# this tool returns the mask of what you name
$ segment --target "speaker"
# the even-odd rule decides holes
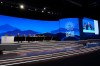
[[[1,49],[0,51],[0,55],[3,55],[3,51]]]

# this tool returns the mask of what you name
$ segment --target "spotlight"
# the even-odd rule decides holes
[[[37,9],[34,10],[37,11]]]
[[[2,4],[4,2],[0,2]]]
[[[42,9],[42,14],[44,12]]]
[[[49,14],[51,13],[49,12],[48,12]]]
[[[54,14],[53,11],[52,14]]]
[[[20,8],[23,9],[26,7],[24,5],[20,5]]]
[[[46,10],[46,7],[44,7],[44,10]]]

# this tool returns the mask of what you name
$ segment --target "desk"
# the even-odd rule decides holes
[[[39,37],[14,37],[14,41],[19,41],[17,42],[22,41],[20,42],[25,41],[37,41],[50,40],[59,40],[59,38],[57,37],[47,37],[43,36],[45,37],[41,36]]]
[[[60,38],[56,37],[41,37],[43,36],[39,37],[20,37],[8,36],[3,36],[2,35],[1,40],[2,45],[4,42],[4,44],[11,43],[16,43],[14,42],[19,41],[17,42],[22,41],[20,42],[24,41],[37,41],[50,40],[58,40]]]

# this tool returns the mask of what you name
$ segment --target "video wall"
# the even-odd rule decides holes
[[[36,34],[42,34],[46,33],[55,34],[59,32],[59,21],[50,21],[36,20],[29,19],[19,18],[6,16],[0,15],[0,36],[7,34],[10,35],[14,35],[14,36],[18,34],[16,33],[20,33],[21,35],[26,34],[26,35],[31,34],[31,35]]]
[[[65,33],[66,33],[66,37],[69,36],[80,36],[79,27],[79,19],[77,18],[64,18],[66,19],[61,19],[60,22],[60,32]]]
[[[98,20],[91,19],[87,18],[83,18],[82,22],[83,28],[83,33],[86,35],[99,35],[99,27]]]
[[[83,31],[82,32],[83,35],[88,35],[90,34],[99,35],[99,27],[98,20],[95,20],[87,18],[83,18],[81,23],[82,25],[82,27],[79,26],[79,18],[66,18],[60,19],[57,21],[52,21],[38,20],[30,19],[20,18],[8,16],[0,15],[0,37],[6,35],[11,35],[16,36],[19,32],[21,36],[24,34],[26,34],[26,36],[29,34],[33,35],[31,36],[35,35],[39,35],[52,36],[58,36],[61,38],[59,39],[64,39],[66,37],[75,37],[79,38],[81,33],[80,31],[81,27]]]

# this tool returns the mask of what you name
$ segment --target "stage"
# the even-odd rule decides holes
[[[62,58],[66,57],[64,58],[76,56],[89,53],[96,51],[100,49],[100,46],[90,47],[89,48],[81,44],[80,44],[76,41],[35,41],[33,42],[29,42],[31,43],[26,42],[13,44],[7,44],[10,45],[14,45],[12,46],[16,45],[14,46],[18,45],[19,47],[16,48],[18,49],[6,51],[3,51],[3,55],[0,55],[0,65],[14,65],[26,63],[32,63],[44,61],[48,60],[52,60]],[[2,43],[1,45],[3,45]]]

